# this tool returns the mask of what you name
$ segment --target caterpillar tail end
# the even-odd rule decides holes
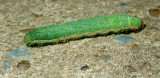
[[[29,33],[27,33],[24,38],[24,43],[27,45],[29,45],[31,40],[31,35],[30,37]]]

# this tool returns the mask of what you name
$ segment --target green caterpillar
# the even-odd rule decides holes
[[[64,42],[70,40],[83,38],[88,37],[93,37],[97,35],[106,35],[112,33],[128,32],[130,30],[135,30],[139,29],[142,25],[142,21],[140,19],[133,16],[131,15],[122,14],[118,15],[112,15],[104,17],[98,17],[94,18],[82,19],[77,21],[73,21],[61,24],[52,25],[40,27],[33,30],[32,30],[25,35],[24,40],[25,44],[30,45],[28,46],[35,45],[42,45],[50,43],[55,44],[55,43]]]

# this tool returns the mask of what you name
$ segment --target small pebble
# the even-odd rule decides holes
[[[141,71],[142,70],[150,71],[151,69],[151,64],[149,62],[145,61],[143,62],[142,63],[140,67]]]
[[[125,44],[134,40],[135,40],[135,38],[124,35],[116,35],[116,36],[113,40],[117,42],[120,42],[121,44]]]
[[[105,50],[98,50],[98,53],[101,54],[105,54]]]
[[[10,56],[13,56],[15,58],[23,58],[28,59],[30,55],[31,51],[30,53],[30,48],[29,48],[26,46],[22,46],[20,47],[19,47],[15,49],[10,51]]]
[[[130,65],[127,65],[123,67],[129,72],[136,72],[136,69]]]
[[[117,6],[122,7],[128,6],[129,5],[125,3],[121,3]]]
[[[10,66],[11,62],[7,60],[6,59],[4,66],[5,71],[9,71],[10,70]]]
[[[160,13],[160,10],[158,9],[150,9],[149,12],[150,15],[158,18]]]
[[[43,14],[33,14],[34,19],[35,18],[38,18],[43,16]]]
[[[85,71],[86,70],[90,68],[88,67],[90,66],[86,65],[82,67],[81,66],[81,70]]]
[[[131,49],[134,54],[138,54],[139,52],[139,48],[137,44],[133,44]]]
[[[30,65],[29,61],[23,60],[17,64],[17,67],[19,71],[26,71],[30,66]]]

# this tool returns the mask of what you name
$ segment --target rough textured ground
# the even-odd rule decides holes
[[[15,78],[19,77],[28,78],[160,78],[160,17],[156,17],[149,15],[149,9],[157,8],[160,4],[160,0],[0,0],[0,62],[0,77],[5,78],[3,77]],[[54,45],[50,45],[41,47],[35,47],[31,48],[31,55],[29,59],[26,59],[31,63],[31,67],[25,71],[20,71],[17,69],[17,65],[22,59],[16,59],[9,56],[10,49],[11,50],[21,46],[25,45],[23,41],[24,36],[30,29],[46,25],[64,23],[70,21],[86,18],[111,15],[114,14],[130,14],[138,17],[143,20],[146,25],[145,29],[137,33],[124,34],[137,39],[124,45],[113,41],[113,39],[115,36],[114,34],[107,36],[103,36],[72,41],[66,43]],[[8,60],[11,62],[10,69],[8,76],[6,74],[4,68],[4,60]],[[118,6],[122,3],[126,3],[128,6]],[[81,68],[86,65],[90,67],[83,70]]]

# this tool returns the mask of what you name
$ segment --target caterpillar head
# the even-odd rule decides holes
[[[27,33],[24,38],[25,45],[26,43],[28,45],[29,44],[31,40],[31,35],[30,37],[29,33]]]

